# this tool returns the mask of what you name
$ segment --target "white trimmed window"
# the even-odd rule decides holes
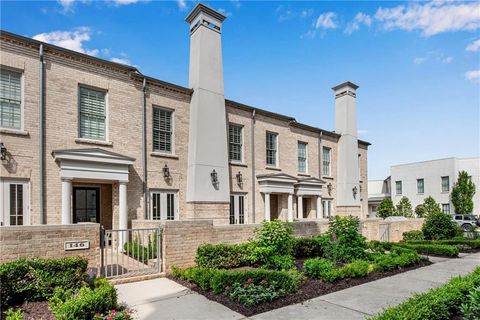
[[[22,225],[30,225],[29,210],[29,199],[28,182],[10,181],[0,181],[0,219],[1,225],[11,226]]]
[[[5,69],[0,69],[0,127],[12,129],[22,129],[22,75],[21,73]]]
[[[80,120],[80,138],[83,138],[97,140],[106,140],[106,91],[95,90],[90,88],[80,87],[80,106],[79,110]]]
[[[450,204],[442,204],[442,211],[445,213],[450,213]]]
[[[419,194],[423,194],[424,192],[424,179],[417,179],[417,193]]]
[[[445,177],[441,177],[441,182],[442,192],[449,192],[450,187],[449,184],[449,176],[443,176]]]
[[[230,224],[245,224],[246,222],[246,218],[247,214],[246,209],[246,195],[231,195],[230,198],[230,214],[229,216]]]
[[[329,218],[333,215],[332,208],[332,200],[322,200],[322,204],[323,218]]]
[[[178,220],[178,193],[169,191],[152,191],[150,198],[151,198],[150,202],[151,220]]]
[[[157,107],[153,107],[153,150],[157,152],[168,153],[173,153],[173,113],[171,110],[167,110]]]
[[[243,158],[242,152],[243,148],[243,130],[242,126],[235,125],[231,124],[229,124],[229,157],[230,161],[242,162]]]
[[[301,173],[307,173],[307,143],[302,142],[298,142],[298,172]]]
[[[396,195],[402,195],[402,181],[397,181],[395,182],[396,190]]]
[[[266,134],[266,163],[268,166],[272,166],[276,167],[277,165],[277,160],[278,138],[278,133],[268,132]]]
[[[331,176],[331,149],[326,147],[323,147],[322,160],[322,164],[323,172],[322,172],[324,176]]]

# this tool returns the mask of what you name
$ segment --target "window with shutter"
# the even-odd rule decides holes
[[[242,138],[242,128],[243,127],[230,124],[229,127],[229,156],[231,161],[237,161],[241,162],[242,160],[242,147],[243,143]]]
[[[106,93],[101,91],[95,90],[88,88],[80,87],[80,137],[83,138],[98,140],[106,140],[106,103],[105,101]]]
[[[21,73],[16,72],[4,69],[0,69],[0,127],[15,129],[22,129],[22,118],[21,81]]]
[[[307,171],[307,144],[302,142],[298,142],[298,172],[301,173],[306,173]]]
[[[168,153],[172,153],[173,148],[172,141],[173,132],[172,119],[172,111],[170,111],[158,108],[153,108],[153,150],[159,152]]]

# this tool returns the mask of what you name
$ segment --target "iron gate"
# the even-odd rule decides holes
[[[102,225],[100,235],[101,257],[101,266],[100,271],[102,276],[109,278],[126,277],[156,273],[160,272],[162,263],[161,254],[162,227],[154,228],[130,229],[106,230]]]

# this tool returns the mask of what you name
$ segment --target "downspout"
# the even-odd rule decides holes
[[[318,142],[318,176],[320,180],[322,176],[322,146],[321,146],[323,135],[323,131],[320,131]]]
[[[146,78],[143,79],[142,94],[142,156],[143,178],[143,187],[144,209],[144,218],[148,220],[149,212],[149,207],[147,183],[148,176],[147,171],[147,161],[146,138]]]
[[[39,214],[40,218],[39,223],[41,224],[45,224],[44,201],[44,164],[45,152],[44,147],[45,143],[44,130],[44,49],[43,44],[40,44],[39,51]]]
[[[255,180],[255,127],[255,117],[256,111],[257,110],[253,109],[251,120],[251,158],[252,166],[251,164],[252,171],[251,169],[252,191],[252,223],[256,223],[256,194],[255,185],[256,187]]]

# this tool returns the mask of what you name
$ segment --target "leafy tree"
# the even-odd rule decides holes
[[[420,204],[416,206],[415,210],[415,214],[418,218],[422,218],[426,216],[426,210],[424,205],[422,204]]]
[[[442,212],[440,205],[440,204],[437,203],[433,197],[430,196],[424,199],[424,201],[423,206],[425,210],[425,214],[424,217],[428,217],[429,215],[433,213]]]
[[[395,216],[396,214],[396,210],[391,199],[392,198],[384,198],[378,207],[377,212],[377,216],[378,216],[382,218],[386,218],[390,216]]]
[[[403,196],[399,202],[396,207],[397,215],[402,216],[409,218],[413,217],[413,211],[411,203],[409,199],[405,196]]]
[[[422,231],[426,240],[436,240],[449,239],[453,238],[462,234],[462,231],[455,221],[453,221],[450,214],[444,213],[439,210],[428,214],[422,227]]]
[[[461,214],[468,214],[473,212],[473,197],[475,193],[475,184],[471,180],[467,172],[465,171],[460,171],[457,182],[453,188],[451,193],[451,197],[454,208],[456,213]]]

